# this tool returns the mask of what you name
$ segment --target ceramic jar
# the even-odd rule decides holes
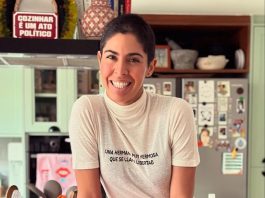
[[[108,22],[114,18],[114,13],[109,4],[109,0],[92,0],[91,4],[88,8],[84,13],[81,23],[82,30],[86,38],[94,38],[101,37],[105,26]]]

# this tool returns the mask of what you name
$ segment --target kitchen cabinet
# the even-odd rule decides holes
[[[25,100],[27,108],[25,110],[25,132],[57,132],[56,126],[60,132],[67,132],[68,112],[67,107],[69,95],[75,91],[71,90],[67,86],[67,75],[68,69],[44,68],[25,68]]]
[[[72,106],[75,100],[83,94],[98,94],[98,80],[97,75],[98,71],[96,69],[92,70],[83,69],[65,68],[58,69],[54,68],[41,69],[35,68],[25,68],[25,92],[26,90],[25,98],[28,108],[24,110],[26,114],[25,124],[26,132],[54,132],[53,127],[58,127],[60,132],[68,132],[68,122]]]
[[[265,197],[265,192],[264,188],[265,184],[265,178],[262,174],[262,171],[265,171],[265,164],[261,162],[265,157],[265,125],[264,121],[265,117],[265,87],[264,89],[265,81],[265,61],[264,57],[265,51],[265,35],[264,31],[265,29],[265,25],[264,16],[254,16],[252,22],[253,22],[252,29],[252,62],[251,60],[252,66],[250,72],[250,116],[249,114],[250,121],[249,126],[250,142],[249,147],[250,151],[249,160],[249,197],[254,198]]]
[[[168,45],[166,38],[168,38],[174,41],[184,49],[193,49],[198,51],[200,57],[204,57],[210,55],[225,55],[229,61],[225,68],[218,70],[200,70],[195,67],[194,69],[173,69],[173,65],[171,62],[171,69],[162,71],[160,70],[155,73],[161,75],[182,76],[188,76],[192,73],[192,77],[196,76],[211,77],[220,76],[233,77],[237,76],[246,77],[249,71],[249,53],[250,49],[249,45],[250,37],[250,16],[218,16],[214,15],[210,16],[202,15],[156,15],[149,14],[141,16],[151,25],[154,30],[156,38],[156,45]],[[235,50],[242,49],[244,53],[245,59],[243,67],[239,69],[236,66],[235,61]]]
[[[23,74],[23,68],[19,67],[0,67],[0,91],[1,95],[0,110],[1,108],[0,114],[0,118],[1,122],[0,127],[0,137],[19,137],[23,135],[24,127],[24,118],[23,114],[24,108],[24,88],[23,83],[24,79]]]
[[[8,78],[4,73],[0,74],[4,76],[2,85],[4,90],[1,92],[8,96],[2,99],[7,102],[7,106],[2,105],[7,109],[6,113],[9,117],[2,119],[7,120],[6,125],[10,125],[11,113],[7,108],[14,109],[19,106],[17,113],[21,112],[22,118],[18,124],[21,123],[23,132],[47,132],[57,126],[61,132],[67,132],[69,115],[72,104],[77,97],[77,78],[76,68],[93,64],[83,56],[96,55],[98,48],[99,41],[95,40],[68,40],[59,39],[55,40],[39,39],[22,39],[0,38],[0,48],[1,58],[6,62],[0,62],[5,67],[13,68],[18,64],[24,66],[22,70],[24,74],[20,76],[22,79],[17,87],[15,87],[15,80],[12,85],[19,91],[13,94],[24,93],[19,97],[9,97],[11,89],[4,89]],[[19,103],[14,102],[20,98]],[[15,77],[16,81],[20,79]],[[14,127],[14,124],[9,127]]]

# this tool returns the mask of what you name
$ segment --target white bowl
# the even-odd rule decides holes
[[[199,57],[197,60],[197,64],[196,64],[199,69],[204,70],[217,70],[224,69],[229,60],[224,57],[226,56],[222,55],[218,55],[216,56],[210,55],[207,57]]]

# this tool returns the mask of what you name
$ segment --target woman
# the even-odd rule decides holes
[[[103,84],[105,89],[104,95],[86,95],[77,100],[73,106],[69,128],[73,158],[73,164],[75,171],[77,182],[79,198],[93,198],[101,197],[100,181],[108,198],[116,197],[120,198],[129,197],[139,198],[152,197],[158,198],[163,197],[192,198],[194,185],[195,169],[199,162],[196,134],[194,126],[193,114],[191,108],[184,100],[173,97],[164,96],[148,93],[143,90],[144,77],[152,75],[156,64],[155,53],[155,38],[152,30],[141,17],[133,14],[119,16],[111,21],[106,27],[100,43],[100,50],[97,55]]]

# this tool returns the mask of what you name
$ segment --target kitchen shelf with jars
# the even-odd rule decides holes
[[[190,74],[198,76],[207,76],[211,77],[218,76],[247,76],[249,71],[250,37],[250,27],[251,25],[250,16],[227,16],[205,15],[158,15],[149,14],[141,16],[153,27],[155,33],[157,46],[156,52],[163,46],[168,49],[168,53],[164,53],[164,56],[157,56],[158,60],[167,56],[169,56],[169,63],[157,67],[156,70],[155,75],[162,76],[187,76]]]

